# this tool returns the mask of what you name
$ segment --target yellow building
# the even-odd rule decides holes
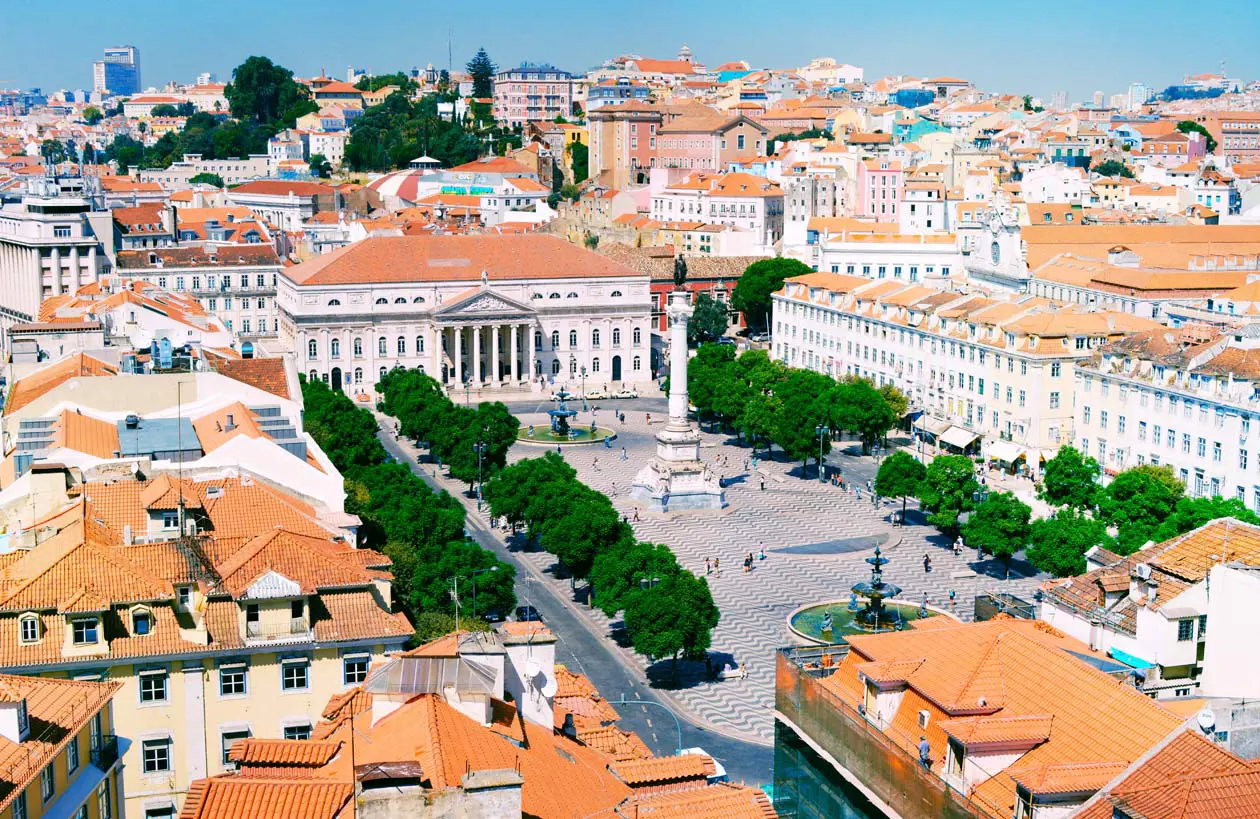
[[[112,819],[118,815],[123,793],[120,774],[119,739],[115,736],[111,700],[119,689],[119,684],[5,675],[0,678],[0,819]]]
[[[316,508],[249,475],[180,480],[166,475],[78,483],[66,466],[37,464],[26,476],[32,493],[58,510],[33,526],[9,533],[17,547],[0,588],[0,667],[10,671],[115,683],[117,732],[124,740],[127,816],[146,819],[175,816],[190,782],[228,770],[227,753],[233,743],[246,736],[302,738],[309,733],[329,698],[363,681],[370,665],[401,646],[413,631],[403,615],[391,613],[391,580],[388,557],[347,544],[347,533],[319,517]]]

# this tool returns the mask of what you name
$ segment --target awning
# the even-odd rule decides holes
[[[939,435],[951,426],[947,421],[935,419],[927,416],[922,416],[914,420],[914,427],[933,435]]]
[[[978,434],[964,428],[956,426],[952,426],[939,436],[939,440],[944,443],[959,449],[964,449],[980,437]]]
[[[1119,649],[1115,648],[1110,648],[1107,653],[1115,659],[1133,668],[1141,670],[1151,668],[1154,664]]]
[[[993,459],[1007,463],[1013,463],[1026,454],[1024,448],[1011,442],[999,440],[989,443],[987,446],[986,456]]]

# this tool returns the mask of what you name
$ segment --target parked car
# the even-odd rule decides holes
[[[731,337],[727,336],[722,336],[717,339],[717,343],[720,344],[735,346],[737,343],[735,339]]]
[[[770,333],[765,331],[759,331],[749,335],[748,337],[751,342],[769,342],[771,339]]]
[[[596,388],[587,391],[585,395],[585,400],[603,400],[610,399],[612,396],[607,390]]]
[[[638,393],[634,389],[626,388],[617,392],[612,395],[613,398],[622,399],[633,399],[638,397]]]
[[[571,400],[577,397],[572,393],[570,393],[566,390],[560,389],[552,392],[548,399],[551,401],[558,402],[562,400]]]
[[[517,621],[526,622],[543,622],[543,619],[539,612],[531,605],[525,605],[516,607],[515,613]]]

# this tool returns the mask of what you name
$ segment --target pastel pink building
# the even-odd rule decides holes
[[[880,222],[899,222],[898,203],[901,197],[904,184],[904,172],[900,162],[883,159],[867,159],[858,164],[858,215],[871,218]]]
[[[1201,134],[1194,132],[1188,134],[1176,131],[1171,133],[1145,140],[1131,152],[1134,159],[1145,159],[1152,164],[1169,168],[1178,167],[1189,162],[1197,164],[1206,154],[1206,141]]]

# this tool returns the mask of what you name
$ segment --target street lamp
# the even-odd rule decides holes
[[[819,441],[819,481],[825,483],[826,481],[823,463],[824,453],[823,451],[828,429],[825,425],[817,425],[815,429],[815,434]]]
[[[583,365],[580,369],[583,412],[588,411],[587,403],[584,385],[584,381],[587,373],[586,367]]]
[[[472,591],[472,616],[476,618],[476,575],[487,572],[497,572],[499,569],[498,564],[480,569],[476,569],[471,573]]]
[[[478,460],[478,477],[477,500],[477,509],[480,513],[482,506],[483,470],[483,460],[487,446],[483,441],[479,441],[473,444],[473,451],[476,452]]]

